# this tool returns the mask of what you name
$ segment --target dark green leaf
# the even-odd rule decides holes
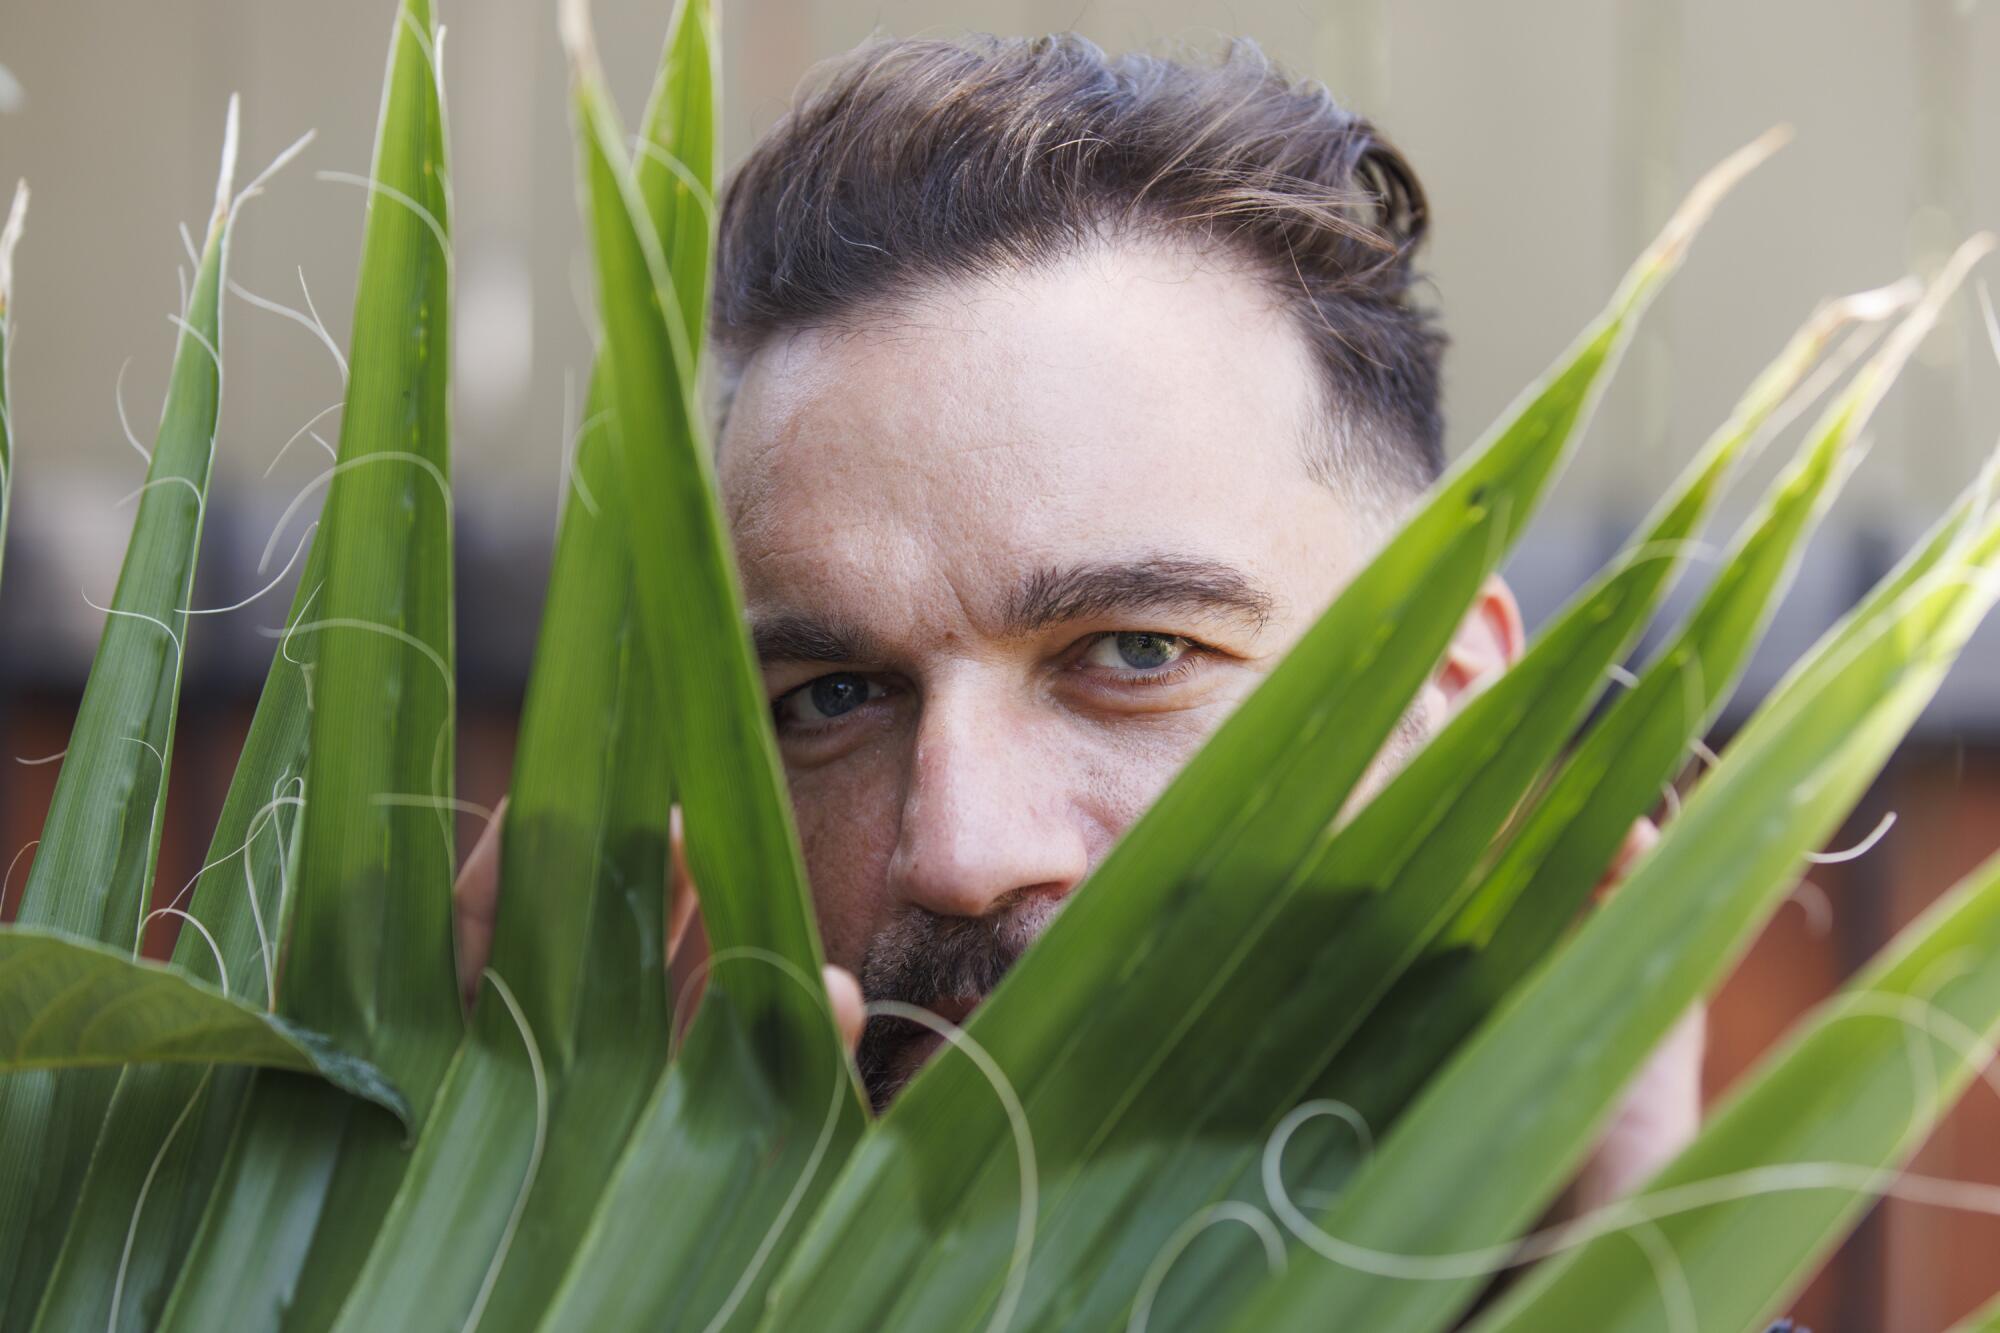
[[[233,998],[172,967],[134,959],[128,952],[33,928],[0,927],[0,1071],[112,1067],[129,1063],[246,1064],[315,1074],[404,1118],[409,1112],[397,1092],[369,1064],[339,1051],[327,1039],[263,1009]]]

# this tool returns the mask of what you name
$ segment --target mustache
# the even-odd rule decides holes
[[[864,957],[859,979],[865,1001],[892,1000],[936,1010],[942,1002],[984,998],[1047,925],[1061,905],[1059,900],[1043,892],[1023,891],[1001,897],[993,909],[977,917],[949,916],[913,906],[900,913],[873,939]],[[905,1057],[911,1042],[930,1033],[924,1026],[899,1017],[871,1016],[866,1022],[855,1059],[876,1111],[880,1112],[916,1071],[914,1062]]]

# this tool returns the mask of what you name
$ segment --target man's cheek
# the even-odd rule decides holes
[[[1231,704],[1218,704],[1179,712],[1136,716],[1074,729],[1069,750],[1059,761],[1071,772],[1072,807],[1087,824],[1086,835],[1094,868],[1122,832],[1139,818],[1164,791],[1226,717]]]
[[[869,941],[892,912],[887,870],[894,850],[901,807],[899,790],[891,778],[867,764],[843,762],[792,777],[790,783],[795,817],[827,961],[857,972]]]

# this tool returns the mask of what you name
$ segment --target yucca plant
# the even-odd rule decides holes
[[[0,1329],[1447,1329],[1505,1268],[1540,1261],[1477,1320],[1480,1330],[1743,1330],[1770,1316],[1873,1198],[1889,1192],[1991,1210],[1992,1200],[1898,1168],[1981,1067],[2000,1028],[2000,860],[1970,877],[1813,1017],[1659,1177],[1618,1205],[1527,1235],[1675,1016],[1717,983],[1878,770],[2000,590],[1992,470],[1774,689],[1613,900],[1581,917],[1604,864],[1713,723],[1853,458],[1860,430],[1984,243],[1970,245],[1920,294],[1898,288],[1827,304],[1787,344],[1609,567],[1551,620],[1528,653],[1358,810],[1349,799],[1478,588],[1528,526],[1638,320],[1728,186],[1772,146],[1758,143],[1705,178],[1583,335],[1462,460],[1098,868],[986,1004],[879,1120],[868,1113],[828,1009],[808,888],[749,644],[697,400],[717,158],[715,24],[706,0],[682,0],[634,148],[603,89],[581,4],[562,10],[603,334],[562,518],[504,827],[502,911],[472,1019],[462,1017],[451,942],[454,680],[448,390],[452,215],[438,36],[429,0],[400,0],[372,171],[340,446],[294,600],[202,873],[166,907],[183,925],[169,965],[137,958],[157,845],[224,364],[228,242],[247,191],[232,193],[236,109],[129,550],[19,912],[0,946]],[[1706,593],[1640,671],[1623,670],[1735,465],[1842,365],[1815,367],[1845,327],[1898,316],[1737,534]],[[664,884],[676,802],[714,951],[699,1011],[678,1035],[660,952]],[[0,520],[15,461],[0,374]],[[0,247],[0,338],[4,314],[19,205]]]

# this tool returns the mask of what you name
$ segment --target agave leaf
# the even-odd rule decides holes
[[[304,807],[299,824],[298,884],[279,995],[283,1009],[376,1056],[423,1113],[462,1030],[452,968],[449,896],[455,861],[452,774],[454,680],[447,386],[450,259],[443,112],[434,60],[434,29],[427,0],[406,0],[399,13],[383,124],[371,176],[385,188],[372,191],[355,314],[350,387],[342,422],[341,455],[328,488],[319,538],[326,572],[308,617],[291,636],[318,638]]]
[[[684,762],[675,763],[686,825],[686,851],[694,881],[702,886],[704,926],[717,952],[742,945],[764,947],[816,973],[821,956],[763,691],[747,636],[732,551],[717,499],[713,468],[695,401],[694,353],[667,266],[622,148],[623,135],[588,54],[577,56],[575,82],[590,230],[597,250],[606,375],[613,409],[607,423],[623,483],[612,503],[643,495],[647,507],[627,510],[643,636],[661,679],[662,706]],[[776,968],[722,968],[710,984],[741,994],[752,1009],[797,1013],[796,990]],[[821,1005],[811,1005],[801,1036],[827,1021]],[[566,8],[573,40],[577,21],[574,4]]]
[[[231,99],[216,199],[187,311],[173,317],[179,329],[167,400],[120,575],[19,909],[17,923],[138,950],[158,850],[194,573],[214,449],[221,390],[221,294],[227,265],[238,109]],[[117,1077],[111,1069],[31,1070],[0,1076],[0,1328],[26,1328],[48,1275]]]
[[[711,0],[680,0],[674,5],[661,68],[648,98],[632,167],[634,189],[653,225],[692,361],[699,361],[712,272],[711,253],[715,222],[715,184],[720,153],[719,78],[715,18]]]
[[[1312,1311],[1315,1317],[1361,1326],[1426,1330],[1445,1326],[1520,1227],[1545,1205],[1589,1145],[1620,1091],[1675,1019],[1724,972],[1785,895],[1794,866],[1834,828],[1916,716],[1992,600],[2000,526],[1929,574],[1865,627],[1828,635],[1805,669],[1767,702],[1617,895],[1476,1034],[1432,1082],[1317,1225],[1271,1187],[1282,1173],[1283,1134],[1275,1138],[1264,1168],[1274,1210],[1309,1246],[1348,1263],[1304,1261],[1266,1286],[1233,1326],[1270,1327]],[[1325,1112],[1308,1105],[1294,1117]]]
[[[1121,1144],[1117,1165],[1097,1170],[1087,1199],[1050,1231],[1029,1284],[1082,1307],[1064,1318],[1103,1323],[1143,1292],[1152,1328],[1212,1322],[1263,1268],[1257,1254],[1211,1246],[1198,1282],[1182,1273],[1171,1305],[1153,1299],[1165,1270],[1153,1271],[1174,1233],[1223,1194],[1253,1198],[1258,1157],[1273,1125],[1311,1085],[1317,1091],[1343,1067],[1347,1047],[1375,1030],[1377,1001],[1475,884],[1467,878],[1497,829],[1556,752],[1651,612],[1730,468],[1815,360],[1845,315],[1836,307],[1803,328],[1701,451],[1626,551],[1554,621],[1518,665],[1466,707],[1305,870],[1307,893],[1366,892],[1334,925],[1280,913],[1260,944],[1254,984],[1242,986],[1202,1021],[1216,1035],[1189,1044],[1227,1050],[1229,1031],[1239,1033],[1232,1078],[1168,1066],[1158,1096],[1187,1100],[1186,1088],[1213,1084],[1200,1112],[1179,1112],[1186,1128],[1151,1154]],[[1376,1049],[1371,1069],[1400,1053]],[[1078,1229],[1081,1218],[1094,1218],[1095,1233]],[[1104,1187],[1122,1174],[1129,1183],[1114,1191]],[[1330,1058],[1334,1071],[1314,1077]]]
[[[121,1071],[35,1323],[38,1329],[150,1327],[197,1226],[253,1071],[240,1065],[135,1065]],[[202,870],[174,896],[173,907],[186,903],[186,921],[172,953],[174,969],[266,1009],[270,1006],[288,878],[288,848],[302,797],[306,734],[305,681],[311,644],[286,643],[274,658]],[[311,142],[310,131],[273,160],[230,204],[235,212]],[[320,566],[311,557],[288,624],[297,622]]]
[[[443,1089],[400,1193],[341,1317],[344,1328],[477,1326],[487,1330],[533,1327],[550,1301],[667,1053],[668,1011],[660,952],[671,791],[667,729],[636,618],[627,512],[608,501],[620,491],[604,374],[592,375],[524,714],[502,842],[500,905],[489,980],[471,1034]],[[711,237],[705,202],[714,160],[714,96],[707,6],[683,4],[676,10],[631,171],[661,247],[703,292]],[[703,306],[678,308],[697,353]]]
[[[728,1326],[755,1318],[764,1286],[864,1119],[819,978],[821,956],[762,689],[745,632],[732,558],[693,394],[691,342],[676,312],[686,309],[622,158],[622,138],[598,76],[583,6],[564,10],[565,38],[573,57],[586,207],[596,255],[614,439],[626,496],[644,496],[659,512],[633,510],[630,518],[642,631],[660,681],[687,832],[687,851],[713,953],[705,994],[684,1052],[656,1087],[547,1317],[549,1327]],[[658,1200],[674,1197],[680,1244],[661,1244]],[[706,43],[707,8],[692,6]]]
[[[486,1329],[532,1326],[550,1297],[667,1052],[668,1014],[660,951],[670,792],[665,747],[631,607],[629,561],[618,511],[606,505],[592,518],[585,495],[613,493],[608,445],[601,422],[584,430],[558,548],[503,833],[501,906],[490,968],[467,1039],[448,1074],[397,1197],[342,1312],[342,1327],[458,1326],[470,1322]]]
[[[24,227],[29,194],[26,180],[17,183],[5,226],[0,228],[0,569],[4,568],[5,537],[13,483],[13,436],[8,361],[12,338],[11,313],[13,256]]]
[[[421,1126],[464,1030],[451,957],[453,651],[448,433],[449,196],[435,30],[427,0],[403,0],[396,15],[369,193],[340,444],[317,541],[323,577],[304,592],[310,610],[287,631],[291,642],[311,641],[310,730],[289,938],[279,982],[279,1011],[373,1061],[402,1091]],[[394,1121],[301,1087],[283,1075],[259,1075],[236,1130],[219,1188],[162,1320],[170,1328],[323,1328],[334,1319],[410,1158]]]
[[[768,1326],[960,1328],[1011,1317],[1024,1283],[1027,1245],[1101,1149],[1111,1205],[1155,1159],[1124,1177],[1121,1157],[1164,1135],[1159,1110],[1135,1099],[1199,1068],[1193,1087],[1231,1078],[1245,1047],[1244,1029],[1194,1026],[1256,988],[1257,948],[1283,913],[1297,945],[1322,940],[1366,886],[1302,893],[1300,871],[1327,850],[1327,828],[1447,645],[1475,591],[1525,525],[1647,300],[1678,262],[1690,234],[1728,182],[1762,155],[1761,145],[1707,183],[1630,274],[1604,313],[1453,472],[1137,822],[968,1025],[1024,1108],[1040,1178],[1055,1182],[1039,1204],[984,1072],[954,1049],[931,1061],[861,1146],[775,1292]],[[1036,1314],[1059,1322],[1073,1313],[1059,1306]],[[925,1218],[919,1227],[905,1222],[913,1199]],[[1206,1131],[1223,1137],[1243,1130],[1233,1121]],[[1167,1138],[1181,1122],[1178,1111],[1163,1123]]]
[[[135,1066],[122,1071],[38,1319],[37,1328],[150,1329],[196,1232],[253,1078],[248,1066]],[[307,693],[315,639],[286,637],[274,656],[206,857],[186,911],[203,929],[184,924],[172,958],[176,969],[220,987],[226,969],[232,996],[268,1007],[282,940],[298,809],[302,806],[308,731]],[[285,626],[301,624],[323,576],[323,563],[310,554]]]
[[[1475,894],[1304,1096],[1340,1102],[1380,1135],[1483,1016],[1565,933],[1631,821],[1655,802],[1658,790],[1727,698],[1817,519],[1848,472],[1847,454],[1872,405],[1935,312],[1938,291],[1827,412],[1753,516],[1699,606],[1642,679],[1609,707],[1480,882]],[[1183,1328],[1214,1322],[1259,1276],[1241,1246],[1213,1245],[1175,1265],[1173,1293],[1153,1309],[1152,1328]],[[1287,1155],[1287,1171],[1301,1197],[1328,1198],[1341,1187],[1363,1153],[1353,1134],[1329,1125],[1321,1135],[1304,1135]],[[1790,344],[1738,409],[1739,419],[1772,409],[1787,379],[1804,370],[1845,312],[1879,308],[1890,293],[1873,293],[1824,309]],[[1229,1193],[1239,1201],[1261,1198],[1260,1166],[1253,1162]],[[1958,509],[1960,525],[1974,510],[1976,492]],[[1884,587],[1907,586],[1907,571]]]
[[[1817,1011],[1721,1108],[1692,1145],[1642,1189],[1562,1238],[1580,1245],[1543,1264],[1478,1324],[1481,1333],[1589,1326],[1609,1333],[1659,1329],[1759,1327],[1851,1227],[1865,1207],[1894,1186],[1901,1166],[1992,1056],[1992,1040],[2000,1031],[2000,859],[1976,871],[1910,927],[1853,983]]]
[[[1554,940],[1625,833],[1626,827],[1673,771],[1689,742],[1719,712],[1792,575],[1801,547],[1854,463],[1850,442],[1857,438],[1978,252],[1967,248],[1929,288],[1924,298],[1823,413],[1798,456],[1773,486],[1731,550],[1699,607],[1645,675],[1615,706],[1495,868],[1443,943],[1483,948],[1509,975],[1517,975]],[[1522,897],[1532,898],[1532,910],[1509,912]],[[1625,770],[1612,782],[1614,764]]]
[[[98,1068],[146,1062],[247,1064],[314,1074],[407,1118],[402,1098],[370,1065],[336,1049],[326,1038],[209,986],[171,967],[136,959],[126,951],[33,928],[0,927],[0,1070]]]

